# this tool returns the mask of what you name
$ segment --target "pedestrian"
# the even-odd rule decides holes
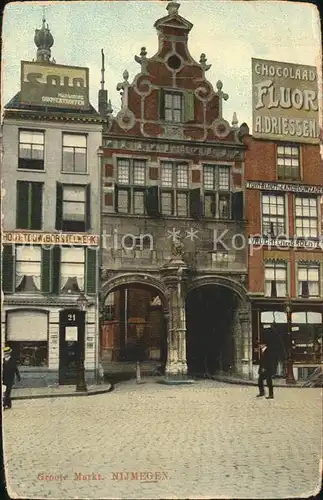
[[[11,392],[14,382],[15,374],[19,382],[21,379],[20,374],[17,366],[16,361],[12,355],[12,349],[9,347],[4,347],[3,371],[3,383],[6,387],[3,400],[3,405],[4,409],[9,409],[12,407],[11,396]]]
[[[259,393],[257,397],[265,396],[264,384],[264,380],[266,380],[269,393],[268,397],[266,399],[274,399],[273,390],[273,384],[272,380],[273,372],[273,366],[274,364],[271,349],[266,342],[260,343],[260,355],[259,368],[258,375],[259,373],[258,381]]]

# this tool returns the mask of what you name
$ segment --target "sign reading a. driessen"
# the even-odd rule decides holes
[[[277,140],[318,144],[320,131],[318,107],[318,80],[316,67],[257,59],[252,58],[253,126],[253,137],[272,140]]]
[[[84,109],[89,108],[89,73],[88,68],[67,66],[52,64],[34,63],[21,61],[21,102],[25,104],[30,104],[42,106],[65,108]]]

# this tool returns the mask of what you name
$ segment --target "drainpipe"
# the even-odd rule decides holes
[[[97,287],[96,298],[96,329],[97,335],[96,335],[95,358],[95,379],[97,384],[99,380],[99,370],[100,352],[101,330],[100,300],[101,284],[101,273],[103,258],[102,259],[103,249],[102,227],[103,195],[103,185],[102,181],[103,177],[103,158],[104,152],[102,147],[99,147],[97,151],[98,161],[99,189],[98,188],[99,196],[99,244],[97,260],[96,283]]]

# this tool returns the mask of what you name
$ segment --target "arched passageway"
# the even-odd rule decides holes
[[[219,371],[229,372],[235,365],[235,352],[234,332],[236,327],[237,315],[237,308],[240,300],[237,294],[229,288],[217,285],[205,285],[194,289],[188,293],[186,301],[186,323],[187,328],[186,341],[188,373],[197,376],[206,376]]]
[[[140,361],[150,362],[154,365],[158,364],[164,366],[166,362],[167,352],[165,309],[165,301],[159,291],[152,286],[138,283],[129,283],[111,288],[105,296],[102,312],[101,329],[101,357],[103,361],[123,363],[134,362],[138,361],[138,344],[140,348]]]

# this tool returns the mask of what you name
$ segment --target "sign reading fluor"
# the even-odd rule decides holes
[[[86,109],[89,107],[89,72],[88,68],[66,66],[54,64],[49,64],[21,61],[21,102],[25,104],[36,105],[44,107],[54,107],[63,108]]]
[[[252,94],[253,116],[253,136],[259,138],[273,140],[318,144],[320,135],[318,97],[318,77],[316,67],[258,59],[252,58]]]

